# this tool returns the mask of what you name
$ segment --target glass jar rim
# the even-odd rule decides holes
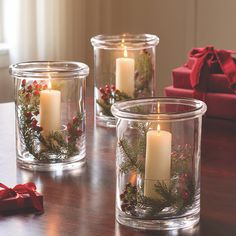
[[[159,39],[160,38],[155,35],[151,34],[136,34],[124,33],[126,34],[110,35],[98,35],[91,38],[91,43],[94,47],[98,48],[109,49],[122,49],[125,45],[128,50],[137,49],[141,49],[155,46],[159,43]]]
[[[89,67],[85,64],[80,62],[72,61],[26,61],[28,62],[23,62],[15,64],[10,65],[9,68],[9,74],[15,77],[21,77],[25,79],[29,78],[30,79],[34,78],[39,79],[44,79],[49,77],[50,75],[50,78],[56,78],[61,79],[67,77],[87,77],[89,73]]]
[[[148,98],[132,99],[127,101],[123,101],[117,102],[111,106],[111,112],[116,118],[130,120],[149,120],[154,121],[158,120],[159,121],[181,120],[192,119],[204,115],[207,110],[206,104],[202,101],[196,99],[190,98],[165,97],[164,97],[151,97],[153,98]],[[181,105],[188,106],[192,109],[186,111],[164,112],[142,113],[138,111],[132,112],[126,109],[138,107],[141,109],[142,105],[150,105],[153,103],[157,104],[176,105]]]

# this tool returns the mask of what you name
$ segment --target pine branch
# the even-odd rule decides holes
[[[173,184],[170,184],[169,186],[163,181],[157,181],[157,183],[155,185],[155,190],[162,198],[166,203],[166,205],[170,205],[169,206],[175,203],[176,201],[176,197],[174,193],[173,195]]]
[[[97,99],[96,102],[102,109],[103,114],[107,116],[113,116],[111,112],[111,105],[113,104],[109,104],[105,103],[102,99]]]
[[[137,137],[137,141],[132,143],[133,144],[129,144],[128,140],[124,138],[120,139],[118,145],[121,149],[121,153],[124,157],[124,161],[120,164],[120,169],[123,173],[127,173],[132,170],[141,174],[144,174],[145,167],[144,162],[144,158],[146,150],[146,133],[149,127],[149,125],[142,123],[138,122],[134,122],[133,124],[133,128],[137,129],[138,133]]]
[[[111,109],[112,104],[113,104],[118,101],[121,101],[130,99],[131,97],[129,96],[125,93],[116,89],[114,85],[108,86],[110,85],[107,85],[103,88],[101,88],[99,89],[100,93],[100,98],[96,100],[96,102],[101,108],[104,115],[109,116],[113,116],[110,109]]]
[[[133,147],[129,144],[127,140],[123,138],[122,140],[121,138],[118,144],[121,150],[122,155],[126,158],[125,159],[120,166],[120,168],[121,172],[126,173],[130,170],[135,170],[133,171],[139,170],[140,172],[139,167],[137,161],[137,153],[135,152]]]

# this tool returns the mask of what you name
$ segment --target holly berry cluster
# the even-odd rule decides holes
[[[100,87],[99,90],[101,95],[101,99],[108,104],[115,101],[118,101],[130,98],[129,96],[117,89],[116,89],[115,85],[110,85],[112,86],[106,85],[105,84],[105,88]]]
[[[180,195],[180,196],[183,200],[184,203],[187,204],[192,201],[193,196],[193,192],[191,190],[193,189],[193,185],[191,175],[187,173],[182,173],[179,178],[179,184],[178,191]]]
[[[119,90],[116,89],[115,85],[110,85],[112,86],[106,85],[105,84],[105,88],[100,87],[99,90],[101,95],[101,99],[105,102],[109,102],[109,100],[115,97],[116,93],[119,93]]]
[[[82,120],[82,116],[79,112],[67,125],[66,138],[62,131],[57,130],[45,135],[40,132],[44,129],[38,123],[38,119],[40,103],[40,91],[47,89],[47,85],[36,81],[27,84],[25,78],[21,83],[20,88],[18,92],[18,102],[19,126],[21,135],[25,145],[25,149],[31,153],[35,158],[39,160],[48,161],[48,153],[54,153],[61,159],[68,158],[79,152],[79,148],[77,146],[77,142],[82,134],[82,130],[79,128]],[[40,148],[34,144],[36,143],[40,143]]]
[[[21,85],[22,89],[18,92],[20,92],[20,94],[24,95],[25,99],[29,101],[30,99],[34,97],[34,96],[39,97],[41,89],[42,90],[43,90],[47,89],[47,85],[46,84],[44,85],[41,84],[36,81],[33,81],[33,83],[28,85],[27,87],[26,84],[26,80],[24,80],[26,79],[22,80]]]
[[[135,206],[137,205],[137,188],[136,186],[131,184],[132,183],[127,183],[129,184],[126,184],[124,192],[121,194],[120,195],[120,199],[122,202],[121,206],[121,210],[125,212],[131,212],[135,210]]]
[[[100,87],[99,90],[100,94],[100,98],[96,100],[97,104],[101,107],[103,114],[108,116],[112,116],[110,109],[113,103],[118,101],[130,99],[131,97],[129,96],[125,93],[120,91],[121,90],[116,89],[115,85],[108,86],[110,85],[105,85],[105,87]]]
[[[72,122],[70,122],[67,124],[68,138],[68,142],[74,142],[82,135],[82,131],[79,127],[81,123],[81,116],[79,115],[73,117]]]
[[[28,128],[32,128],[35,131],[39,133],[40,132],[43,130],[41,126],[38,125],[38,121],[33,117],[38,115],[38,111],[34,112],[35,113],[29,112],[26,111],[25,114],[25,121],[28,127]]]
[[[33,83],[27,86],[25,78],[21,83],[21,88],[19,92],[20,103],[22,103],[22,109],[24,125],[28,128],[38,133],[42,131],[42,127],[40,127],[36,118],[39,114],[39,106],[38,108],[39,103],[39,99],[40,91],[47,88],[47,85],[42,85],[36,81],[33,81]]]

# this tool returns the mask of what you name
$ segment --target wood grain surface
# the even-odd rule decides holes
[[[38,189],[44,196],[45,214],[38,216],[31,214],[20,214],[8,216],[0,216],[0,235],[14,235],[33,236],[44,235],[48,236],[67,235],[95,236],[100,235],[113,236],[174,235],[199,235],[214,236],[223,235],[230,236],[236,235],[236,121],[229,121],[213,119],[204,119],[203,124],[202,144],[201,179],[201,218],[200,223],[196,228],[177,231],[140,231],[120,225],[115,221],[115,159],[116,137],[115,129],[95,127],[93,117],[93,97],[89,96],[87,100],[87,122],[86,126],[87,134],[87,164],[82,169],[60,172],[31,172],[17,168],[16,163],[15,144],[14,103],[0,104],[0,182],[10,186],[31,181],[35,182]]]

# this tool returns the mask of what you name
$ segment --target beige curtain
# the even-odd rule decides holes
[[[10,51],[11,63],[32,60],[75,60],[84,61],[86,52],[84,45],[86,38],[86,29],[85,0],[5,0],[5,35]]]

